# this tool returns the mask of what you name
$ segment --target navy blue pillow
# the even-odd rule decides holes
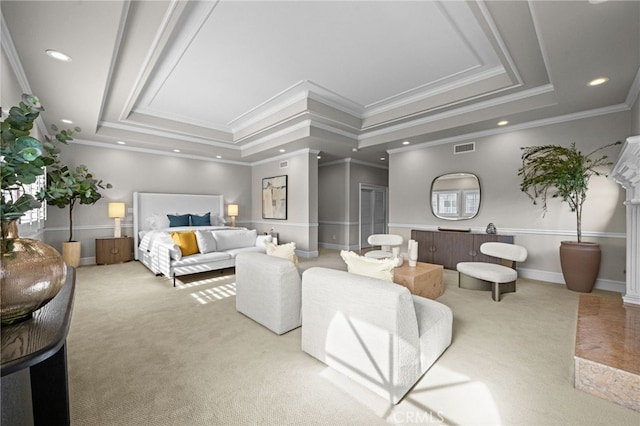
[[[167,216],[169,220],[169,226],[172,227],[188,226],[190,225],[189,220],[190,216],[189,214],[179,215],[173,215],[167,214]]]
[[[194,226],[210,226],[211,224],[210,213],[206,213],[205,215],[200,216],[192,214],[190,215],[191,221],[191,225]]]

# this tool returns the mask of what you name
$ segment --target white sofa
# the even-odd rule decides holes
[[[236,258],[236,310],[264,326],[279,335],[301,326],[301,278],[296,266],[292,261],[278,257],[260,253],[250,253],[244,252],[238,254]]]
[[[180,250],[175,244],[161,243],[157,244],[153,267],[151,269],[168,277],[172,277],[174,287],[176,282],[176,277],[191,274],[227,268],[235,266],[236,256],[240,253],[249,252],[266,253],[265,241],[271,241],[269,236],[257,235],[256,230],[237,229],[239,230],[230,230],[208,231],[207,247],[198,237],[198,243],[201,253],[185,256],[178,255]]]
[[[390,282],[336,270],[315,267],[307,270],[302,274],[302,350],[395,404],[399,402],[451,343],[453,318],[451,309],[441,303],[417,296],[412,296],[407,288]]]

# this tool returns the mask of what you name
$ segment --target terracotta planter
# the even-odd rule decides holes
[[[73,241],[69,242],[62,242],[62,255],[64,260],[67,265],[76,268],[78,267],[80,262],[81,244],[79,241]]]
[[[562,241],[560,248],[560,256],[562,271],[567,288],[574,291],[588,293],[592,291],[598,275],[601,257],[601,252],[599,244],[594,243],[582,242]]]

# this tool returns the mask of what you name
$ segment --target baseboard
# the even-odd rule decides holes
[[[306,259],[310,258],[314,258],[319,256],[319,252],[317,250],[311,251],[307,251],[296,249],[295,251],[296,255],[300,258],[306,258]]]
[[[352,245],[352,246],[341,244],[336,244],[321,242],[319,242],[318,245],[319,247],[334,250],[341,250],[356,251],[361,249],[358,245]]]
[[[520,277],[538,280],[565,285],[563,274],[553,272],[521,268],[517,268]],[[614,291],[622,294],[626,293],[626,282],[602,279],[597,279],[594,287],[601,290]]]

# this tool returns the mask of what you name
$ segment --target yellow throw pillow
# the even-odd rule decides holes
[[[347,266],[348,272],[371,277],[387,281],[393,282],[394,276],[395,260],[391,258],[383,259],[377,259],[360,256],[353,252],[344,250],[340,253]]]
[[[195,232],[191,231],[187,231],[185,232],[172,232],[171,236],[174,242],[180,249],[182,256],[187,256],[199,253]]]
[[[293,242],[281,245],[277,245],[271,242],[265,242],[266,252],[269,255],[283,258],[292,261],[298,267],[298,259],[295,253],[295,242]]]

